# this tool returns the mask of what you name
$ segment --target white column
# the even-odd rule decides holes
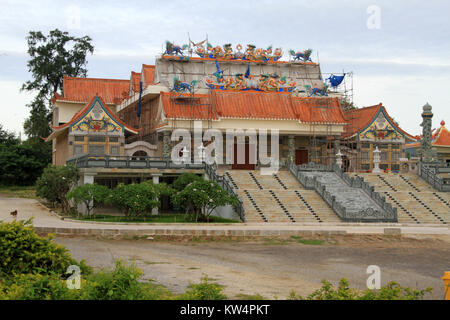
[[[86,184],[93,184],[94,182],[94,178],[97,174],[98,173],[90,172],[84,172],[86,173],[82,173],[82,175],[78,184],[80,186]],[[87,214],[87,209],[85,205],[86,204],[80,203],[82,204],[78,204],[77,209],[78,212],[82,214]]]
[[[154,184],[159,184],[159,179],[162,174],[153,174],[152,176],[152,180]],[[158,215],[158,212],[159,214],[158,208],[153,208],[152,211],[152,215]]]

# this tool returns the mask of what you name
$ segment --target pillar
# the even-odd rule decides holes
[[[381,171],[379,167],[380,159],[380,155],[381,151],[380,151],[377,146],[376,148],[373,152],[373,168],[372,173],[380,173]]]
[[[295,138],[293,135],[289,135],[288,138],[288,161],[295,163]]]
[[[433,115],[432,111],[432,107],[428,103],[423,106],[423,110],[422,115],[423,121],[421,125],[423,129],[421,130],[423,131],[422,138],[420,142],[421,143],[421,147],[419,151],[420,156],[422,157],[422,161],[426,162],[430,162],[436,159],[436,151],[432,147],[432,119]]]
[[[162,174],[152,174],[152,182],[155,184],[159,184],[159,179],[161,175],[162,177]],[[159,212],[157,206],[156,208],[152,208],[152,215],[158,215]]]
[[[171,145],[170,132],[168,131],[164,131],[163,134],[163,157],[166,158],[170,158],[171,154]]]

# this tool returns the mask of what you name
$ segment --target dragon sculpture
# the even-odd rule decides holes
[[[307,50],[295,52],[294,50],[290,50],[289,53],[293,58],[293,61],[306,62],[310,61],[311,63],[311,59],[312,49],[307,49]]]
[[[180,81],[177,77],[174,77],[174,84],[171,90],[172,92],[174,91],[179,93],[182,92],[186,92],[193,93],[195,85],[196,85],[198,81],[196,80],[191,81],[191,83],[184,82]]]
[[[166,55],[177,55],[184,56],[183,53],[183,51],[187,49],[189,47],[186,44],[182,46],[176,45],[175,44],[170,42],[171,41],[166,41],[166,49],[164,53]]]

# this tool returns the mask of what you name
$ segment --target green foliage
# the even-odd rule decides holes
[[[53,242],[51,237],[46,238],[38,236],[35,230],[31,224],[31,220],[26,221],[15,221],[8,223],[0,222],[0,279],[4,276],[10,277],[19,274],[24,274],[28,273],[37,274],[55,274],[61,276],[65,274],[68,266],[73,265],[78,265],[84,274],[90,273],[89,267],[85,265],[84,261],[79,263],[74,260],[66,248]]]
[[[71,191],[67,193],[66,198],[69,200],[73,199],[76,205],[82,203],[86,206],[88,215],[92,214],[94,208],[99,204],[103,204],[110,195],[110,189],[105,186],[94,183],[95,184],[85,184],[81,186],[76,187]]]
[[[0,123],[0,144],[9,146],[10,145],[15,145],[19,143],[19,139],[15,136],[15,134],[4,129],[3,128],[3,127]]]
[[[202,277],[201,283],[197,284],[190,284],[185,292],[181,297],[182,299],[187,300],[224,300],[228,298],[223,292],[223,286],[216,283],[211,283],[209,278],[206,275]]]
[[[18,144],[14,145],[0,144],[0,184],[7,185],[33,185],[46,166],[48,165],[48,157],[41,149],[31,144]]]
[[[290,297],[291,300],[364,300],[418,300],[423,298],[426,294],[431,292],[432,288],[429,287],[423,290],[408,288],[410,287],[403,287],[395,282],[391,282],[377,290],[359,290],[350,288],[348,281],[344,278],[342,278],[339,283],[338,287],[334,288],[331,283],[325,280],[322,281],[323,286],[305,298],[301,296],[296,295],[294,291],[291,292]]]
[[[28,51],[30,58],[27,63],[28,69],[31,74],[33,79],[24,83],[21,90],[37,92],[37,95],[31,104],[28,105],[31,109],[30,117],[24,122],[24,128],[27,135],[32,138],[47,137],[50,132],[49,124],[51,120],[51,112],[47,106],[54,93],[59,91],[63,96],[63,79],[64,75],[74,77],[86,77],[87,73],[86,67],[87,63],[86,57],[88,53],[93,53],[94,49],[91,43],[91,38],[87,36],[79,38],[72,36],[65,32],[56,29],[51,31],[46,36],[39,31],[30,31],[27,37]]]
[[[66,195],[73,186],[78,181],[79,175],[78,170],[74,165],[57,166],[49,165],[44,171],[41,177],[37,179],[36,188],[36,192],[37,196],[44,198],[54,206],[59,203],[66,213],[69,209],[69,204]]]
[[[187,207],[192,208],[192,211],[195,217],[195,221],[202,220],[209,221],[209,218],[215,208],[219,206],[231,205],[235,205],[238,200],[237,198],[228,194],[228,192],[215,182],[202,179],[201,180],[190,183],[181,191],[173,195],[172,200],[175,205],[182,207]]]
[[[108,198],[107,197],[106,203],[115,205],[115,206],[123,211],[127,217],[141,215],[148,213],[153,208],[159,207],[160,203],[158,197],[158,192],[152,183],[144,182],[146,183],[134,184],[120,184],[113,190]]]
[[[54,274],[49,275],[35,274],[22,274],[10,279],[0,281],[0,300],[73,300],[78,298],[78,291],[68,289],[67,286],[66,281],[62,279]]]
[[[203,179],[203,178],[196,174],[192,173],[183,173],[174,181],[172,187],[173,185],[174,190],[178,191],[182,191],[186,186],[193,182],[200,181],[204,180]]]

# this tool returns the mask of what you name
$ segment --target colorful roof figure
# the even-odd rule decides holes
[[[293,97],[289,94],[285,93],[269,92],[264,93],[251,91],[236,92],[230,91],[218,91],[212,90],[211,95],[201,94],[194,94],[196,95],[161,92],[162,103],[164,116],[167,119],[192,119],[203,120],[210,119],[214,120],[223,119],[249,119],[280,120],[298,120],[299,122],[316,123],[345,124],[346,122],[338,98],[323,98]]]
[[[440,128],[433,130],[432,135],[432,146],[439,147],[450,147],[450,132],[445,126],[445,122],[443,119],[440,123]],[[415,143],[410,143],[405,145],[406,148],[413,148],[420,147],[420,142],[413,142]],[[418,136],[418,139],[422,138],[422,136]]]
[[[69,122],[59,126],[52,126],[53,132],[44,141],[51,141],[67,130],[70,132],[75,131],[99,131],[124,133],[127,131],[133,134],[137,134],[140,131],[128,125],[117,117],[108,107],[102,98],[98,96],[94,96],[87,105],[73,116]]]
[[[52,100],[53,103],[57,100],[71,102],[82,102],[86,103],[90,101],[93,96],[100,96],[108,104],[119,104],[129,92],[130,80],[109,79],[95,78],[86,78],[70,77],[64,76],[63,87],[64,97],[55,92],[54,98]]]
[[[342,136],[344,138],[351,138],[366,131],[372,134],[376,134],[378,138],[383,138],[390,134],[393,139],[399,138],[401,135],[410,141],[416,141],[417,137],[411,135],[399,127],[397,123],[390,117],[382,103],[377,105],[345,111],[344,114],[347,124],[348,123]],[[384,126],[377,124],[377,119],[381,120],[385,119]],[[377,135],[383,135],[382,137]]]

